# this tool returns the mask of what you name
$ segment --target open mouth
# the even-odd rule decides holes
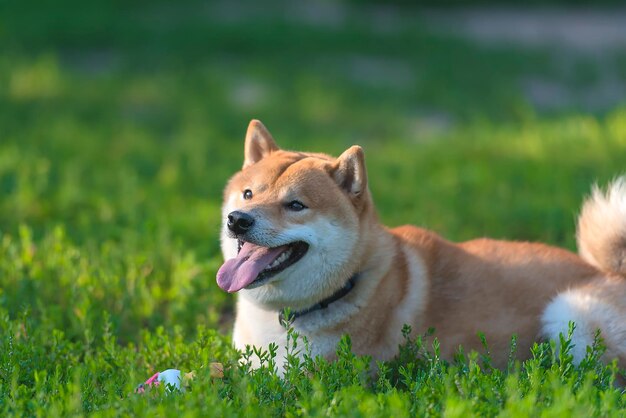
[[[306,242],[298,241],[278,248],[282,250],[274,260],[272,261],[259,273],[254,281],[245,287],[247,289],[252,289],[263,285],[269,279],[297,262],[305,255],[308,250],[309,246]],[[246,243],[238,239],[238,255],[241,251],[241,250]]]
[[[265,247],[238,239],[238,253],[236,257],[225,262],[219,270],[217,276],[217,283],[224,290],[231,293],[244,289],[252,289],[261,286],[274,276],[300,260],[307,253],[309,246],[306,242],[299,241],[277,247]]]

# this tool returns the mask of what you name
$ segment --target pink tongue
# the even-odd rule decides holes
[[[285,246],[274,248],[268,248],[249,243],[244,243],[239,253],[235,258],[227,260],[221,267],[217,273],[217,282],[220,288],[230,293],[236,292],[249,285],[258,277],[259,273],[278,257],[278,256],[288,248]]]

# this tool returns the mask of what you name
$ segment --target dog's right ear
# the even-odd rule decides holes
[[[248,127],[245,140],[244,157],[243,169],[259,161],[275,151],[279,150],[279,148],[276,144],[270,133],[259,120],[253,119],[250,123]]]

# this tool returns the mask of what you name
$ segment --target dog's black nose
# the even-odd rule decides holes
[[[254,224],[254,218],[248,214],[244,212],[238,211],[232,211],[228,216],[227,226],[229,230],[238,235],[246,233]]]

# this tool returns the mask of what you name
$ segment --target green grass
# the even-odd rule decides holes
[[[464,40],[435,36],[423,30],[418,14],[406,13],[407,24],[389,33],[372,30],[364,12],[356,11],[339,27],[308,26],[282,17],[279,7],[238,21],[215,17],[211,4],[192,2],[176,6],[162,2],[66,2],[0,2],[0,317],[0,415],[162,415],[172,409],[182,415],[299,415],[402,416],[407,415],[622,416],[626,398],[612,383],[617,371],[596,361],[597,352],[589,351],[589,360],[575,368],[567,354],[546,343],[535,347],[532,359],[500,371],[490,367],[488,358],[472,354],[445,363],[434,349],[409,340],[397,361],[381,365],[381,374],[368,371],[369,361],[351,355],[347,339],[339,348],[339,362],[329,364],[320,359],[293,360],[284,380],[277,377],[269,367],[254,373],[238,365],[238,355],[229,345],[234,300],[216,287],[214,274],[221,263],[218,238],[222,186],[230,175],[241,166],[244,130],[250,118],[261,118],[283,147],[338,154],[355,142],[365,147],[371,188],[383,222],[392,225],[411,223],[427,226],[456,241],[482,236],[547,242],[574,249],[574,220],[581,201],[594,181],[605,182],[626,168],[626,108],[588,115],[569,108],[547,114],[537,113],[524,97],[518,82],[527,75],[559,78],[576,85],[579,76],[563,74],[548,52],[479,47]],[[174,367],[197,374],[186,394],[168,394],[162,388],[143,396],[133,395],[134,386],[155,372]],[[215,360],[227,365],[224,379],[211,379],[207,368]],[[583,67],[586,74],[600,71],[593,60]],[[619,73],[626,76],[622,55]]]

